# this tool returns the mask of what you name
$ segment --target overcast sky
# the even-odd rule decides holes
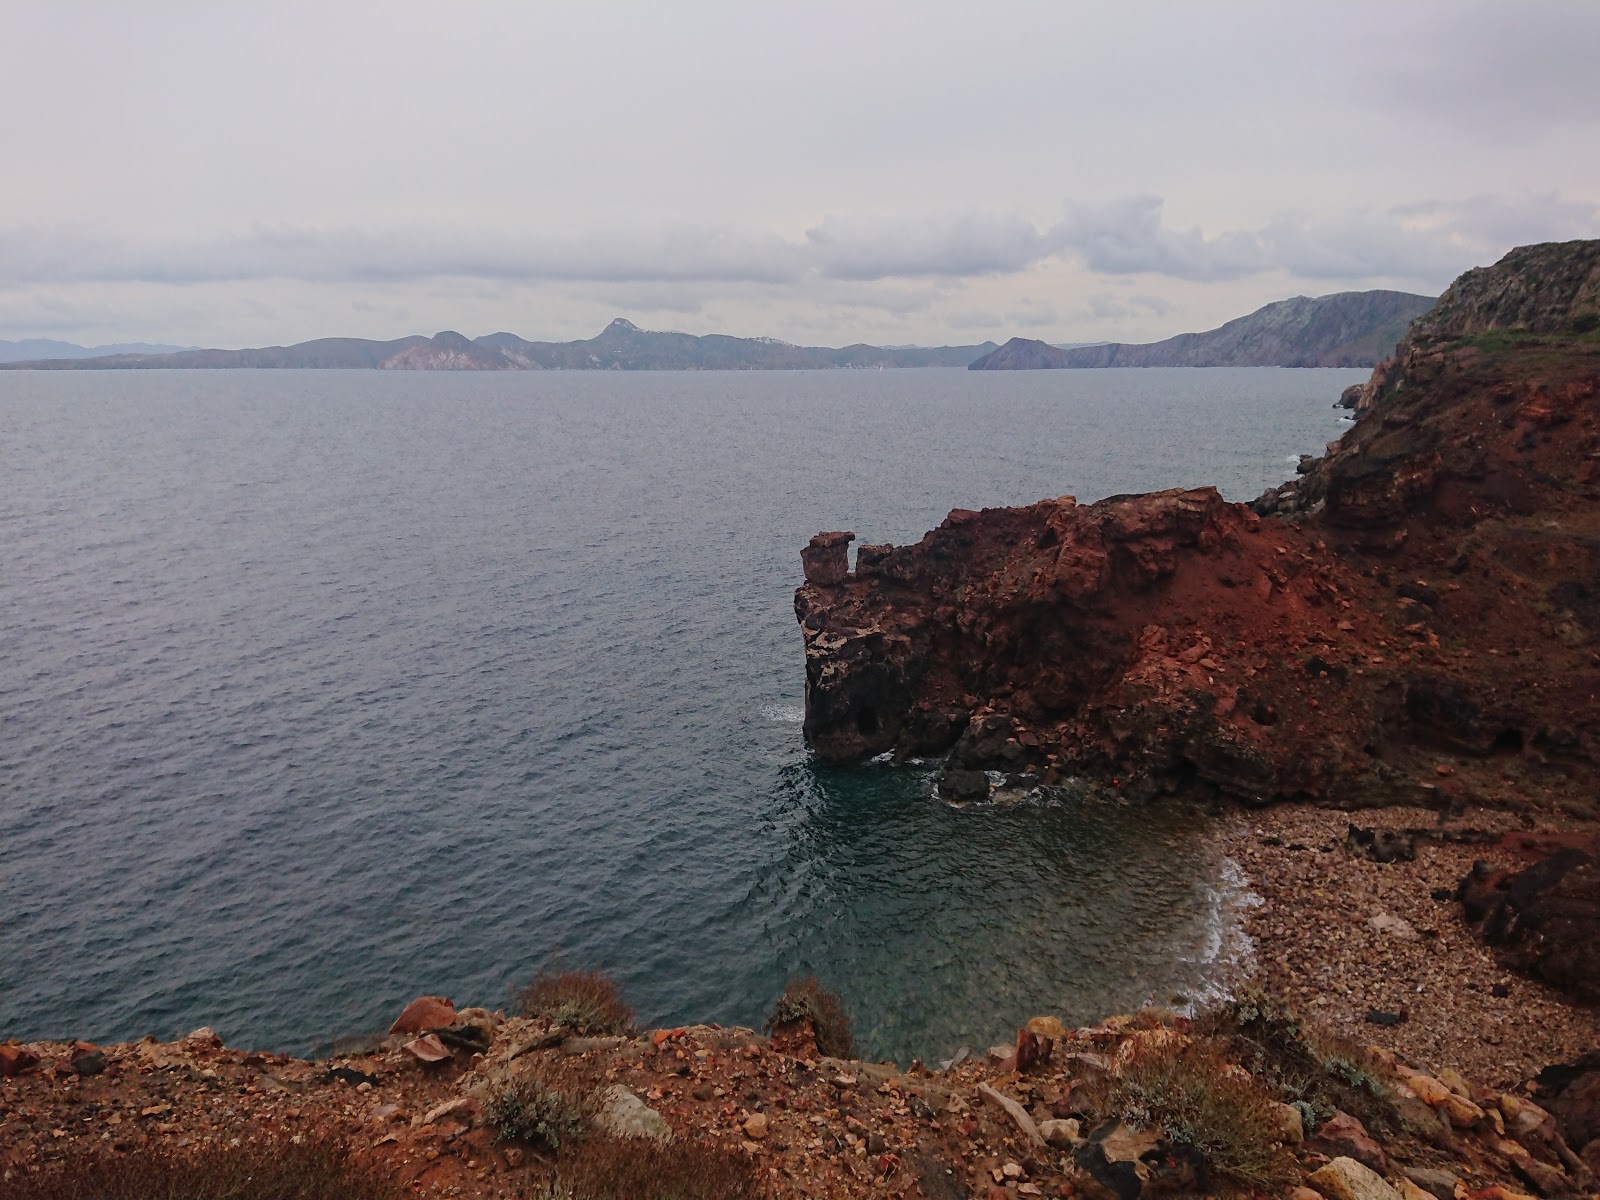
[[[1212,326],[1276,298],[1380,287],[1432,293],[1519,243],[1600,235],[1600,4],[1596,0],[1090,3],[631,0],[613,3],[169,0],[4,0],[0,19],[0,336],[241,346],[333,335],[392,337],[447,328],[560,339],[591,336],[616,314],[649,328],[775,336],[798,342],[965,343],[1020,334],[1057,341],[1146,340]]]

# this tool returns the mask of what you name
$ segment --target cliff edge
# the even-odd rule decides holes
[[[1019,783],[1050,783],[1085,774],[1143,794],[1198,785],[1250,803],[1297,798],[1358,803],[1526,802],[1531,795],[1592,802],[1600,753],[1600,374],[1600,241],[1519,248],[1493,267],[1467,273],[1416,324],[1364,389],[1356,425],[1302,478],[1247,505],[1227,503],[1213,488],[1117,497],[1082,506],[1069,496],[1014,509],[955,511],[916,546],[862,546],[850,570],[847,537],[832,534],[811,549],[795,605],[806,643],[806,737],[823,760],[946,755],[945,792],[954,797],[987,791],[979,770],[1004,771]]]

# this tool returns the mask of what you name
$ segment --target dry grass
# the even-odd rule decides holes
[[[1283,1000],[1253,991],[1206,1014],[1198,1025],[1203,1032],[1222,1041],[1243,1066],[1307,1114],[1306,1133],[1341,1110],[1357,1118],[1369,1130],[1380,1133],[1400,1133],[1403,1122],[1395,1106],[1393,1095],[1368,1051],[1356,1043],[1303,1021]]]
[[[601,972],[589,970],[540,972],[519,995],[520,1009],[525,1016],[543,1018],[556,1025],[570,1027],[585,1035],[622,1034],[632,1029],[633,1011],[623,1000],[615,982]]]
[[[287,1134],[244,1141],[240,1145],[212,1144],[183,1148],[143,1147],[121,1154],[108,1148],[58,1164],[24,1169],[0,1187],[6,1200],[398,1200],[400,1193],[387,1180],[358,1165],[347,1146],[330,1138],[307,1137],[297,1145]]]
[[[590,1093],[573,1089],[552,1075],[534,1070],[491,1086],[484,1098],[484,1116],[495,1131],[494,1141],[518,1141],[538,1150],[552,1153],[576,1144],[586,1133],[596,1107],[594,1098]]]
[[[854,1058],[855,1052],[851,1020],[841,998],[825,987],[813,976],[790,981],[775,1004],[765,1026],[769,1030],[802,1019],[810,1020],[819,1052],[830,1057],[845,1059]]]
[[[1087,1102],[1099,1118],[1120,1120],[1136,1128],[1156,1130],[1166,1139],[1199,1152],[1213,1181],[1242,1192],[1271,1191],[1284,1187],[1294,1178],[1293,1162],[1278,1142],[1279,1123],[1271,1094],[1251,1077],[1238,1071],[1221,1054],[1219,1044],[1180,1038],[1153,1041],[1140,1046],[1091,1091]]]
[[[622,1140],[596,1136],[562,1158],[553,1181],[546,1188],[538,1200],[756,1200],[764,1194],[757,1164],[742,1154],[699,1143],[680,1140],[665,1144],[639,1139]]]

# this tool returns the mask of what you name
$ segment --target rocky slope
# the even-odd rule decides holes
[[[40,361],[0,362],[0,369],[167,369],[206,368],[461,370],[612,369],[633,370],[747,370],[961,366],[994,349],[992,341],[977,346],[881,348],[860,344],[839,348],[797,346],[772,339],[646,331],[619,317],[594,338],[562,343],[528,341],[507,332],[470,339],[451,331],[387,341],[344,338],[321,339],[289,346],[239,350],[205,349],[162,354],[118,353],[92,357],[62,357]]]
[[[863,546],[851,571],[845,533],[814,539],[795,605],[806,643],[807,737],[821,758],[844,761],[879,754],[948,755],[947,795],[983,793],[973,769],[999,769],[1028,784],[1083,774],[1143,793],[1196,786],[1253,803],[1286,798],[1361,803],[1592,802],[1600,750],[1600,340],[1592,331],[1600,242],[1516,250],[1497,266],[1462,277],[1374,375],[1358,422],[1305,477],[1249,506],[1226,503],[1214,490],[1172,491],[1079,505],[1069,496],[1014,510],[958,511],[913,547]],[[1461,755],[1462,768],[1436,774],[1438,753]]]
[[[1434,305],[1433,298],[1389,291],[1339,293],[1319,298],[1298,297],[1272,304],[1206,332],[1179,335],[1157,343],[1136,345],[1112,343],[1063,350],[1031,339],[1014,338],[994,352],[969,364],[971,370],[996,370],[1125,367],[1216,367],[1220,366],[1371,367],[1391,353],[1411,322]]]

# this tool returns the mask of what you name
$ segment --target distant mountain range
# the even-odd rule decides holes
[[[0,363],[54,359],[73,359],[100,356],[135,354],[164,354],[187,350],[193,347],[141,343],[113,344],[91,347],[50,339],[27,339],[18,341],[0,340]]]
[[[970,370],[1018,370],[1117,367],[1207,367],[1232,366],[1329,367],[1371,367],[1389,356],[1412,321],[1434,306],[1435,298],[1392,291],[1345,292],[1319,298],[1298,297],[1269,304],[1253,313],[1206,332],[1180,335],[1151,344],[1108,343],[1065,350],[1033,339],[1016,338],[969,364]]]
[[[694,370],[758,370],[820,368],[961,367],[997,348],[992,340],[975,346],[882,348],[861,344],[841,348],[803,347],[772,339],[646,331],[619,317],[594,338],[569,342],[531,342],[506,332],[470,339],[455,331],[383,341],[348,338],[319,339],[285,347],[233,350],[203,349],[155,353],[115,352],[98,357],[60,355],[41,361],[0,363],[0,368],[59,369],[292,368],[332,368],[406,370],[524,370],[553,369]]]

